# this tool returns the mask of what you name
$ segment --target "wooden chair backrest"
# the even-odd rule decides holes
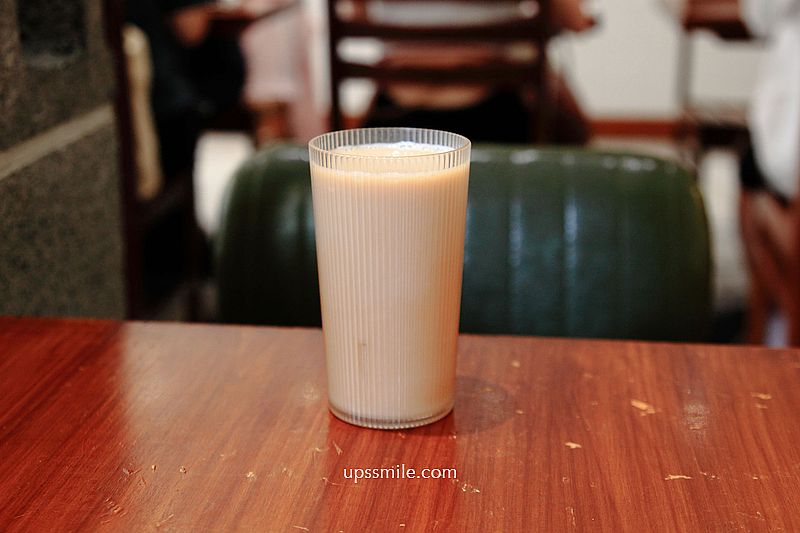
[[[379,83],[403,82],[450,85],[455,84],[482,86],[509,86],[530,89],[537,101],[545,101],[546,81],[546,47],[549,36],[549,0],[522,2],[503,0],[480,2],[484,5],[493,3],[518,6],[519,16],[466,24],[433,24],[425,21],[425,2],[417,0],[328,0],[331,107],[331,129],[342,129],[340,86],[344,80],[355,78],[369,79]],[[474,47],[494,47],[518,43],[529,45],[535,52],[529,59],[522,61],[494,62],[449,68],[430,66],[371,64],[358,63],[344,59],[338,52],[341,42],[354,38],[370,38],[385,44],[426,44],[433,56],[442,45],[464,45]],[[419,23],[399,23],[371,20],[369,15],[370,5],[375,3],[415,6],[420,10]],[[548,120],[545,106],[535,106],[542,111],[535,114],[534,139],[544,137]],[[442,0],[441,5],[450,4],[454,11],[466,4],[476,5],[475,0]]]

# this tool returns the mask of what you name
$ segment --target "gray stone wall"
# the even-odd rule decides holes
[[[0,0],[0,314],[25,315],[123,317],[124,299],[120,189],[116,133],[111,105],[113,78],[111,58],[104,41],[101,0]]]
[[[113,87],[113,73],[109,54],[105,46],[103,31],[101,0],[0,0],[0,93],[0,151],[19,141],[109,101]],[[40,6],[41,15],[34,9],[26,18],[40,16],[44,26],[53,15],[49,14],[54,5],[63,2],[81,3],[84,27],[81,35],[74,38],[85,44],[77,50],[62,52],[56,47],[50,52],[36,36],[31,36],[24,47],[20,33],[17,6],[30,2]]]

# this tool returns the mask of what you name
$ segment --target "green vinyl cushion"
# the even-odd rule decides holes
[[[644,156],[598,152],[579,149],[544,149],[521,147],[478,146],[473,149],[470,176],[461,321],[463,332],[560,336],[681,340],[702,340],[709,333],[711,293],[709,235],[704,206],[693,176],[676,164]],[[226,322],[262,324],[319,326],[320,315],[308,157],[305,146],[279,145],[263,149],[239,170],[227,194],[216,252],[220,319]]]

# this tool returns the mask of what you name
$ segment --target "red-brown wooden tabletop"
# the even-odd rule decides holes
[[[752,348],[498,337],[462,336],[460,342],[457,403],[453,413],[438,423],[413,430],[387,431],[356,428],[336,419],[327,410],[322,336],[319,330],[0,318],[0,531],[325,531],[800,531],[800,352]],[[354,479],[345,475],[355,469],[396,468],[443,473],[455,468],[455,479]]]

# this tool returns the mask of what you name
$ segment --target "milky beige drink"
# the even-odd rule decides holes
[[[326,352],[330,406],[335,415],[353,424],[384,428],[412,427],[443,418],[453,407],[469,163],[469,141],[461,136],[429,130],[389,128],[336,132],[316,138],[310,142],[312,186],[323,325]]]

